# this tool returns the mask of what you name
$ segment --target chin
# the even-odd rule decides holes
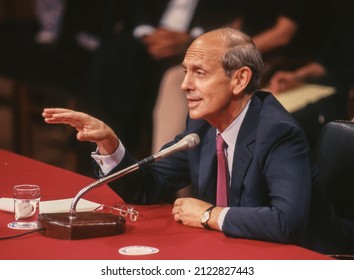
[[[201,115],[197,113],[189,112],[189,117],[192,119],[200,119],[201,117]]]

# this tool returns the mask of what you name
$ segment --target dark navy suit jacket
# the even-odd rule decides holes
[[[282,242],[299,242],[306,228],[309,214],[313,170],[310,150],[305,136],[299,125],[273,96],[266,92],[256,92],[251,100],[250,105],[240,129],[236,144],[232,172],[229,203],[230,209],[225,218],[222,230],[227,236]],[[194,197],[215,204],[216,182],[216,130],[203,120],[195,120],[187,119],[186,130],[165,147],[172,145],[189,133],[197,133],[201,140],[199,145],[195,148],[187,151],[179,152],[110,183],[110,187],[128,203],[139,204],[157,203],[170,194],[183,187],[191,184]],[[113,172],[130,165],[137,161],[126,153],[125,157]]]

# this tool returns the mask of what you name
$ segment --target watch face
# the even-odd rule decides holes
[[[210,215],[209,211],[205,211],[202,215],[201,218],[201,222],[204,223],[208,221],[210,216]]]

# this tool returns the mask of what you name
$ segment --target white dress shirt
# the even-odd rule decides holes
[[[227,147],[225,150],[225,154],[227,158],[229,175],[229,186],[231,186],[231,179],[233,163],[234,153],[237,139],[240,128],[250,104],[250,99],[244,108],[239,115],[221,135],[227,145]],[[230,208],[226,206],[222,211],[219,216],[218,221],[219,227],[222,228],[223,223],[225,216]],[[216,136],[219,132],[220,133],[217,129]]]

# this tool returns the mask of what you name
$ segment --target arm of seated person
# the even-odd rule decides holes
[[[291,40],[294,36],[297,31],[298,27],[296,23],[291,19],[284,16],[280,16],[277,20],[276,24],[272,27],[256,35],[252,38],[257,47],[261,52],[261,53],[265,53],[274,50],[274,49],[288,45]]]

